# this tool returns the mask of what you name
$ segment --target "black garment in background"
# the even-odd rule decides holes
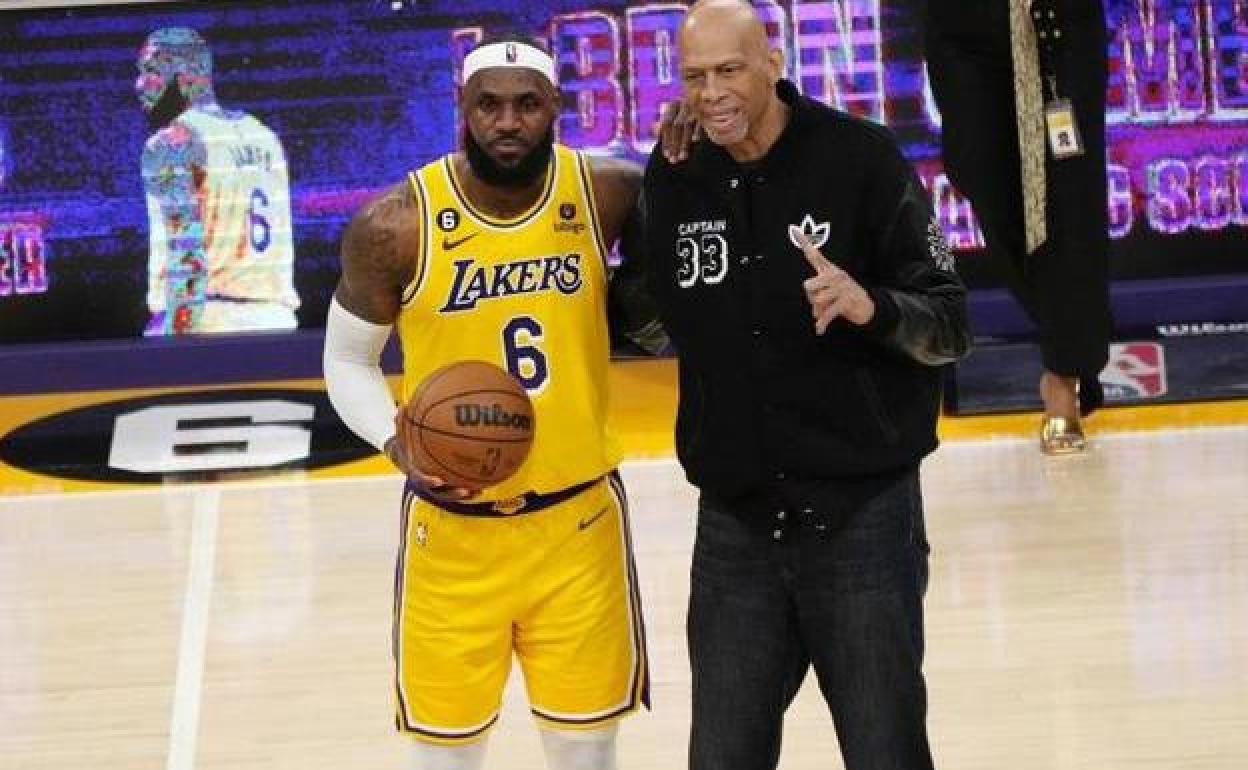
[[[1109,300],[1109,249],[1105,163],[1105,97],[1107,70],[1105,18],[1101,0],[1055,0],[1062,17],[1066,42],[1057,65],[1059,95],[1073,101],[1085,150],[1083,156],[1059,161],[1047,156],[1047,240],[1034,254],[1026,255],[1021,176],[1009,28],[1009,0],[927,0],[927,59],[934,95],[942,116],[944,163],[952,183],[972,201],[994,260],[1002,266],[1009,287],[1039,330],[1044,367],[1055,374],[1080,377],[1080,406],[1085,415],[1104,401],[1097,377],[1107,362],[1112,323]]]

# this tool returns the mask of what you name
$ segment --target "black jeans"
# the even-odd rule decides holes
[[[812,664],[834,721],[847,770],[930,770],[933,766],[926,733],[926,691],[921,668],[924,647],[922,598],[926,587],[928,552],[917,469],[851,510],[834,514],[776,504],[773,510],[731,510],[704,497],[700,502],[687,629],[692,672],[693,714],[690,750],[690,770],[775,770],[779,759],[783,716]]]

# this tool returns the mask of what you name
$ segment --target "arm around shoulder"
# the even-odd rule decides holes
[[[641,167],[634,163],[615,159],[602,159],[595,167],[595,189],[606,230],[608,221],[606,212],[610,211],[612,231],[617,233],[619,263],[611,272],[608,297],[608,318],[613,334],[622,336],[650,354],[662,354],[670,351],[670,343],[659,319],[658,308],[647,287],[645,240],[644,234],[645,220]]]

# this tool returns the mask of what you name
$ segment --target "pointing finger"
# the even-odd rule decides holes
[[[796,238],[801,245],[801,249],[808,262],[815,271],[817,275],[831,272],[834,268],[833,264],[811,243],[806,234],[799,231],[795,231]]]

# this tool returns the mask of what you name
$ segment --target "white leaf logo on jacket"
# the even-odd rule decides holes
[[[821,248],[826,242],[830,233],[830,224],[826,222],[816,224],[810,215],[806,215],[800,225],[788,225],[788,231],[789,237],[794,246],[800,249],[802,235],[816,248]]]

